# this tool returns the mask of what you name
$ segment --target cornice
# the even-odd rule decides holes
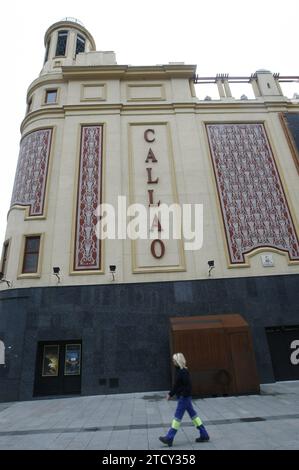
[[[225,109],[240,110],[240,112],[252,111],[259,112],[257,111],[265,112],[265,109],[267,112],[276,111],[284,111],[286,112],[291,110],[294,111],[299,110],[299,105],[295,105],[288,101],[280,101],[262,100],[256,99],[258,100],[242,101],[238,100],[229,102],[225,101],[218,100],[206,102],[207,101],[200,101],[196,103],[196,110],[212,110],[213,113],[219,109],[219,111]]]
[[[62,74],[65,79],[99,79],[108,79],[133,80],[156,79],[185,78],[189,79],[194,76],[196,69],[196,65],[172,65],[150,66],[145,66],[111,65],[109,66],[66,66],[62,67]]]
[[[66,81],[63,77],[61,73],[49,74],[51,73],[47,74],[46,74],[39,77],[30,84],[27,91],[27,99],[35,90],[41,86],[48,85],[48,84],[65,83]]]
[[[36,119],[45,118],[43,117],[51,118],[51,117],[56,119],[64,117],[65,113],[64,108],[62,107],[51,107],[53,108],[48,108],[36,110],[31,112],[26,115],[21,124],[20,128],[21,134],[23,134],[24,128],[28,125],[35,121]]]
[[[285,112],[299,112],[299,104],[284,102],[272,102],[270,101],[264,102],[252,100],[251,102],[238,101],[234,102],[220,102],[222,101],[208,102],[194,102],[158,103],[115,103],[111,104],[107,103],[86,103],[43,108],[29,113],[22,122],[21,127],[21,133],[26,126],[38,119],[43,118],[63,118],[66,114],[70,114],[74,113],[78,114],[90,111],[94,112],[98,111],[100,112],[113,113],[148,112],[152,111],[174,113],[214,114],[226,113],[254,113]]]

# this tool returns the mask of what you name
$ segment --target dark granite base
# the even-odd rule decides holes
[[[82,339],[82,395],[163,390],[170,387],[169,317],[178,316],[239,313],[248,321],[252,332],[260,381],[264,383],[275,381],[265,327],[299,324],[299,275],[275,276],[154,283],[119,284],[84,286],[17,289],[0,292],[0,338],[6,344],[6,366],[0,366],[0,401],[10,401],[32,399],[33,393],[37,345],[38,341]]]

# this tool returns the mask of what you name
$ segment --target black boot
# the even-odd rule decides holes
[[[203,425],[200,425],[198,428],[200,432],[200,435],[197,439],[196,437],[196,442],[206,442],[210,440],[209,434],[208,433]]]
[[[206,442],[210,440],[209,436],[201,436],[197,438],[196,437],[196,442]]]
[[[172,447],[173,441],[173,440],[163,436],[160,436],[159,439],[161,442],[169,446],[170,447]]]

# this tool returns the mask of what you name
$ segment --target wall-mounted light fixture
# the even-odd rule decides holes
[[[53,267],[53,275],[55,275],[57,277],[58,281],[59,284],[61,280],[60,273],[60,267]]]
[[[109,266],[110,272],[112,275],[112,281],[115,281],[115,275],[116,269],[116,265],[111,265]]]
[[[2,272],[0,272],[0,283],[6,283],[9,288],[12,286],[12,282],[4,278],[4,273]]]
[[[214,260],[209,260],[211,261],[208,261],[209,270],[208,271],[208,275],[210,278],[211,274],[211,272],[213,268],[214,270],[215,266]]]

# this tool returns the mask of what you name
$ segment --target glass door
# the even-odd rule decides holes
[[[37,350],[36,369],[34,389],[34,396],[60,395],[81,394],[81,379],[82,359],[81,355],[82,349],[82,343],[79,339],[72,341],[55,341],[39,342]]]

